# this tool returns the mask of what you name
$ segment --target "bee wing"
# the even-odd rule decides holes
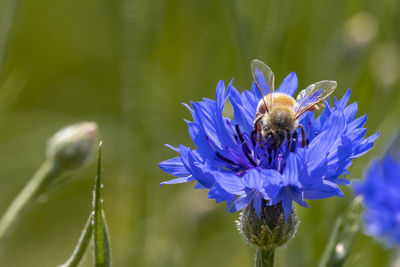
[[[314,84],[309,85],[308,87],[301,91],[297,97],[297,101],[299,105],[297,106],[295,115],[295,119],[297,119],[303,114],[311,109],[317,104],[322,101],[326,98],[336,89],[337,85],[336,81],[323,80],[325,81],[320,81]]]
[[[266,107],[267,113],[270,110],[266,103],[263,97],[269,94],[271,98],[269,102],[270,103],[272,103],[272,94],[274,91],[274,74],[270,68],[264,63],[260,60],[254,59],[251,64],[251,69],[253,77],[254,80],[263,100]]]

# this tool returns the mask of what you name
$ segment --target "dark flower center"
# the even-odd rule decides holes
[[[225,119],[234,140],[235,140],[237,146],[231,147],[226,147],[223,149],[219,149],[215,147],[208,136],[206,136],[207,141],[212,149],[214,150],[216,157],[227,164],[222,169],[226,171],[238,173],[239,175],[243,174],[246,170],[253,168],[258,168],[275,169],[282,173],[284,170],[287,158],[290,152],[295,152],[296,148],[300,146],[299,140],[298,139],[299,135],[297,131],[294,131],[289,142],[286,142],[277,149],[273,149],[270,136],[260,145],[256,140],[254,129],[250,134],[243,132],[238,123],[233,127],[229,119]],[[306,136],[307,144],[308,146],[310,127],[308,127]]]

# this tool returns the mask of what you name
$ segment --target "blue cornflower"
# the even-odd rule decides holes
[[[389,247],[400,243],[400,168],[400,161],[388,153],[383,159],[373,161],[367,170],[365,180],[357,182],[352,186],[357,195],[362,195],[366,211],[363,217],[364,226],[364,230],[367,234],[375,237],[383,241]]]
[[[305,127],[307,145],[302,148],[300,131],[294,133],[290,145],[284,144],[275,151],[269,144],[260,146],[252,134],[257,105],[261,98],[254,82],[250,91],[238,92],[230,83],[226,90],[223,81],[219,81],[216,90],[216,100],[206,99],[186,105],[193,117],[193,121],[187,121],[189,133],[197,149],[192,149],[183,145],[177,147],[167,146],[181,155],[158,164],[163,171],[178,177],[160,184],[172,184],[196,181],[195,189],[209,189],[209,197],[217,202],[227,201],[227,210],[234,212],[252,205],[259,217],[262,205],[281,205],[286,219],[290,213],[293,201],[304,207],[308,207],[306,199],[320,199],[335,196],[344,197],[338,185],[346,185],[350,182],[343,177],[352,163],[351,160],[360,156],[370,150],[378,134],[365,138],[366,131],[363,127],[366,121],[366,115],[356,118],[357,103],[347,104],[350,97],[349,89],[341,100],[334,100],[334,107],[331,107],[329,101],[325,101],[326,107],[316,119],[313,112],[307,112],[298,121]],[[284,79],[277,91],[293,96],[298,86],[297,75],[293,72]],[[222,115],[225,103],[229,98],[234,110],[234,118],[227,118]]]

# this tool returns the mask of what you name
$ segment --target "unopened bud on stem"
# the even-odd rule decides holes
[[[65,127],[60,130],[52,137],[48,140],[47,155],[48,160],[52,161],[58,168],[66,170],[76,170],[85,164],[92,152],[97,134],[97,124],[93,122],[83,122]]]
[[[97,125],[93,122],[83,122],[63,128],[59,131],[48,141],[47,154],[47,159],[37,171],[7,209],[0,220],[0,245],[4,244],[7,234],[17,219],[26,208],[35,201],[33,200],[41,194],[46,192],[50,183],[56,179],[64,170],[75,170],[83,166],[91,154],[97,134]]]
[[[286,244],[294,235],[295,233],[298,221],[297,221],[294,209],[293,208],[285,223],[283,211],[281,204],[270,206],[263,206],[260,217],[258,217],[252,205],[248,206],[242,213],[238,226],[239,230],[243,235],[247,241],[261,248],[274,249]]]
[[[284,245],[292,239],[295,233],[298,223],[294,209],[292,209],[286,221],[281,204],[281,203],[271,206],[266,206],[266,201],[262,199],[262,208],[259,217],[257,214],[252,204],[244,209],[238,222],[238,228],[246,240],[257,247],[257,250],[255,260],[255,267],[274,267],[274,256],[276,248]]]

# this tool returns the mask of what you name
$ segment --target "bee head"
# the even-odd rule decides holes
[[[262,130],[262,135],[264,139],[264,142],[269,143],[272,149],[275,151],[283,144],[284,144],[288,137],[288,131],[281,128],[277,128],[273,129],[268,127],[264,127]]]

